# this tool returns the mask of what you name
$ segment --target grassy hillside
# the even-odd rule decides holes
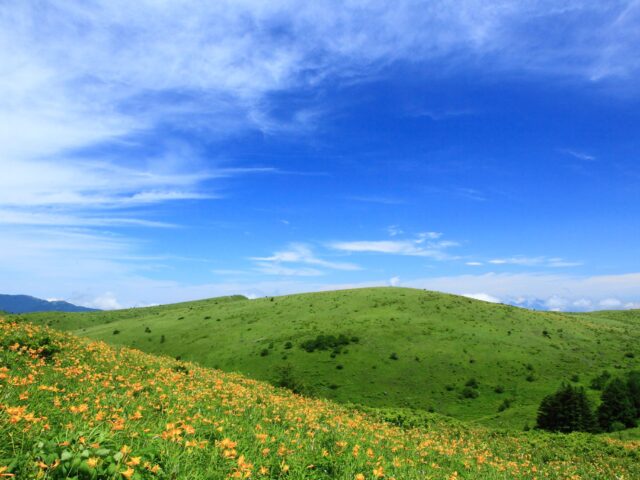
[[[27,323],[0,321],[0,478],[102,480],[264,478],[314,479],[455,479],[562,478],[587,479],[640,478],[639,444],[576,434],[565,436],[534,432],[510,434],[492,432],[479,427],[471,428],[430,415],[427,428],[402,429],[379,421],[373,416],[325,401],[307,399],[254,380],[125,348],[119,349]]]
[[[117,345],[126,345],[152,353],[160,353],[264,380],[279,381],[288,365],[287,381],[316,396],[377,407],[406,407],[430,410],[468,421],[520,429],[535,422],[535,412],[542,397],[556,390],[563,379],[587,386],[592,378],[606,368],[613,374],[640,367],[640,316],[638,312],[601,312],[594,314],[567,314],[531,311],[433,292],[400,288],[372,288],[248,300],[238,296],[148,308],[83,314],[35,314],[21,317]],[[349,343],[333,349],[331,340],[316,338],[320,335],[332,335]]]

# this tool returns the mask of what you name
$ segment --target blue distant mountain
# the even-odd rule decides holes
[[[70,312],[81,312],[96,311],[96,309],[88,308],[74,305],[65,301],[49,301],[26,295],[10,295],[0,294],[0,311],[17,314],[18,313],[43,312],[51,311]]]

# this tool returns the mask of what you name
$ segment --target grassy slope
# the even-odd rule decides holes
[[[620,372],[639,367],[640,317],[638,312],[600,312],[596,314],[564,314],[549,312],[536,312],[444,294],[404,288],[377,288],[307,294],[252,300],[237,298],[215,299],[149,308],[84,314],[32,314],[24,318],[112,343],[130,346],[152,353],[162,353],[229,371],[237,371],[257,379],[270,380],[277,378],[277,368],[290,363],[296,377],[305,381],[318,396],[372,406],[387,406],[429,409],[464,420],[495,426],[522,428],[525,423],[534,424],[536,407],[543,396],[555,390],[561,382],[578,373],[583,385],[603,369]],[[348,346],[344,352],[331,359],[329,351],[308,353],[300,348],[300,343],[317,335],[341,333],[358,336],[359,343]],[[479,398],[462,399],[460,394],[466,381],[473,377],[479,382]],[[499,414],[498,407],[507,398],[513,400],[511,407]],[[498,384],[505,387],[504,394],[493,391]],[[287,341],[293,342],[293,349],[284,348]],[[269,349],[268,356],[260,356],[263,349]],[[393,352],[397,353],[397,361],[389,358]],[[635,358],[625,357],[628,352],[635,353]]]
[[[326,401],[306,399],[259,382],[163,357],[156,357],[128,349],[117,350],[101,342],[89,343],[77,337],[25,323],[10,323],[0,320],[0,478],[104,480],[263,478],[314,479],[437,479],[582,478],[587,479],[640,478],[640,452],[638,442],[619,442],[583,434],[557,435],[536,432],[501,434],[431,417],[428,428],[402,429],[380,422],[373,417]]]

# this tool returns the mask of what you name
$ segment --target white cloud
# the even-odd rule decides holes
[[[108,226],[136,226],[162,228],[176,227],[170,223],[133,218],[105,217],[84,216],[73,214],[26,211],[18,210],[0,209],[0,224],[39,226],[68,226],[85,227]]]
[[[313,268],[294,268],[283,266],[278,263],[268,263],[258,262],[255,270],[263,274],[278,276],[318,276],[323,275],[323,271]]]
[[[439,232],[422,232],[418,234],[418,238],[417,242],[422,243],[426,240],[434,240],[440,238],[443,234]],[[453,246],[453,242],[449,242],[452,244]]]
[[[417,238],[404,240],[342,241],[329,243],[329,247],[337,250],[352,253],[371,253],[388,254],[425,257],[441,260],[454,258],[445,251],[452,247],[458,246],[457,242],[445,240],[437,240],[442,234],[435,232],[426,232],[418,235]]]
[[[634,273],[615,275],[598,275],[594,276],[578,275],[526,273],[487,273],[479,275],[467,275],[436,277],[404,281],[404,285],[464,295],[468,292],[482,292],[495,298],[504,303],[510,303],[528,307],[558,310],[591,310],[595,308],[631,308],[638,303],[639,296],[637,287],[640,283],[640,273]]]
[[[393,237],[395,236],[402,235],[404,232],[399,226],[395,225],[390,225],[392,226],[387,227],[387,231],[389,235],[389,236]]]
[[[483,266],[484,264],[482,262],[474,261],[471,261],[464,263],[468,266]]]
[[[579,310],[588,310],[592,308],[593,302],[588,299],[582,298],[577,300],[573,301],[572,305],[578,309]]]
[[[84,305],[90,308],[96,308],[102,310],[114,310],[123,308],[123,306],[119,303],[114,295],[110,292],[106,292],[106,293],[95,298],[89,302]]]
[[[395,287],[396,287],[400,285],[400,278],[399,276],[395,276],[391,278],[390,277],[389,284],[390,286]]]
[[[343,271],[355,271],[362,268],[354,263],[329,261],[318,257],[308,245],[297,243],[293,243],[289,245],[287,250],[277,251],[273,255],[266,257],[252,257],[251,260],[255,261],[257,266],[257,271],[264,274],[286,276],[314,276],[321,275],[326,272],[320,268],[325,269]],[[281,264],[291,264],[310,265],[317,268],[284,266]]]
[[[623,304],[619,299],[615,298],[605,298],[598,303],[600,307],[616,309],[621,307]]]
[[[562,149],[561,152],[583,161],[592,161],[596,160],[596,157],[590,154],[583,152],[575,150],[569,149]]]
[[[533,274],[500,274],[466,275],[403,280],[401,286],[427,289],[462,295],[490,302],[508,303],[530,308],[572,311],[619,308],[640,308],[637,286],[640,279],[640,272],[623,275],[595,276],[543,275]],[[291,276],[291,278],[268,281],[232,281],[195,285],[188,285],[173,281],[161,281],[138,277],[122,277],[113,290],[107,281],[95,285],[86,291],[61,297],[80,305],[96,305],[91,303],[106,292],[112,292],[122,306],[132,306],[144,304],[166,303],[234,294],[242,294],[253,298],[307,292],[347,289],[391,285],[391,280],[384,279],[353,283],[335,283],[308,281],[301,277]],[[616,298],[624,303],[616,307],[599,304],[603,300]],[[102,286],[102,293],[95,293]]]
[[[578,266],[582,265],[582,262],[577,262],[567,261],[558,257],[552,257],[540,256],[536,257],[518,256],[511,257],[491,259],[487,262],[493,265],[506,265],[529,266],[539,266],[557,268]]]
[[[466,293],[468,294],[462,294],[463,296],[474,299],[492,303],[500,303],[500,299],[497,298],[491,295],[484,293],[476,293],[472,294]]]
[[[346,197],[348,200],[367,203],[372,203],[386,205],[401,205],[406,203],[404,200],[396,198],[372,195],[365,196],[352,196]]]

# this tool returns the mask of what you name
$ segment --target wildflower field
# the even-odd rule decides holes
[[[580,434],[563,436],[536,432],[508,433],[434,420],[429,427],[406,429],[376,420],[376,416],[323,400],[308,399],[254,380],[126,348],[120,349],[43,327],[0,319],[0,478],[33,479],[220,479],[224,478],[361,479],[549,478],[624,479],[640,478],[640,444]]]

